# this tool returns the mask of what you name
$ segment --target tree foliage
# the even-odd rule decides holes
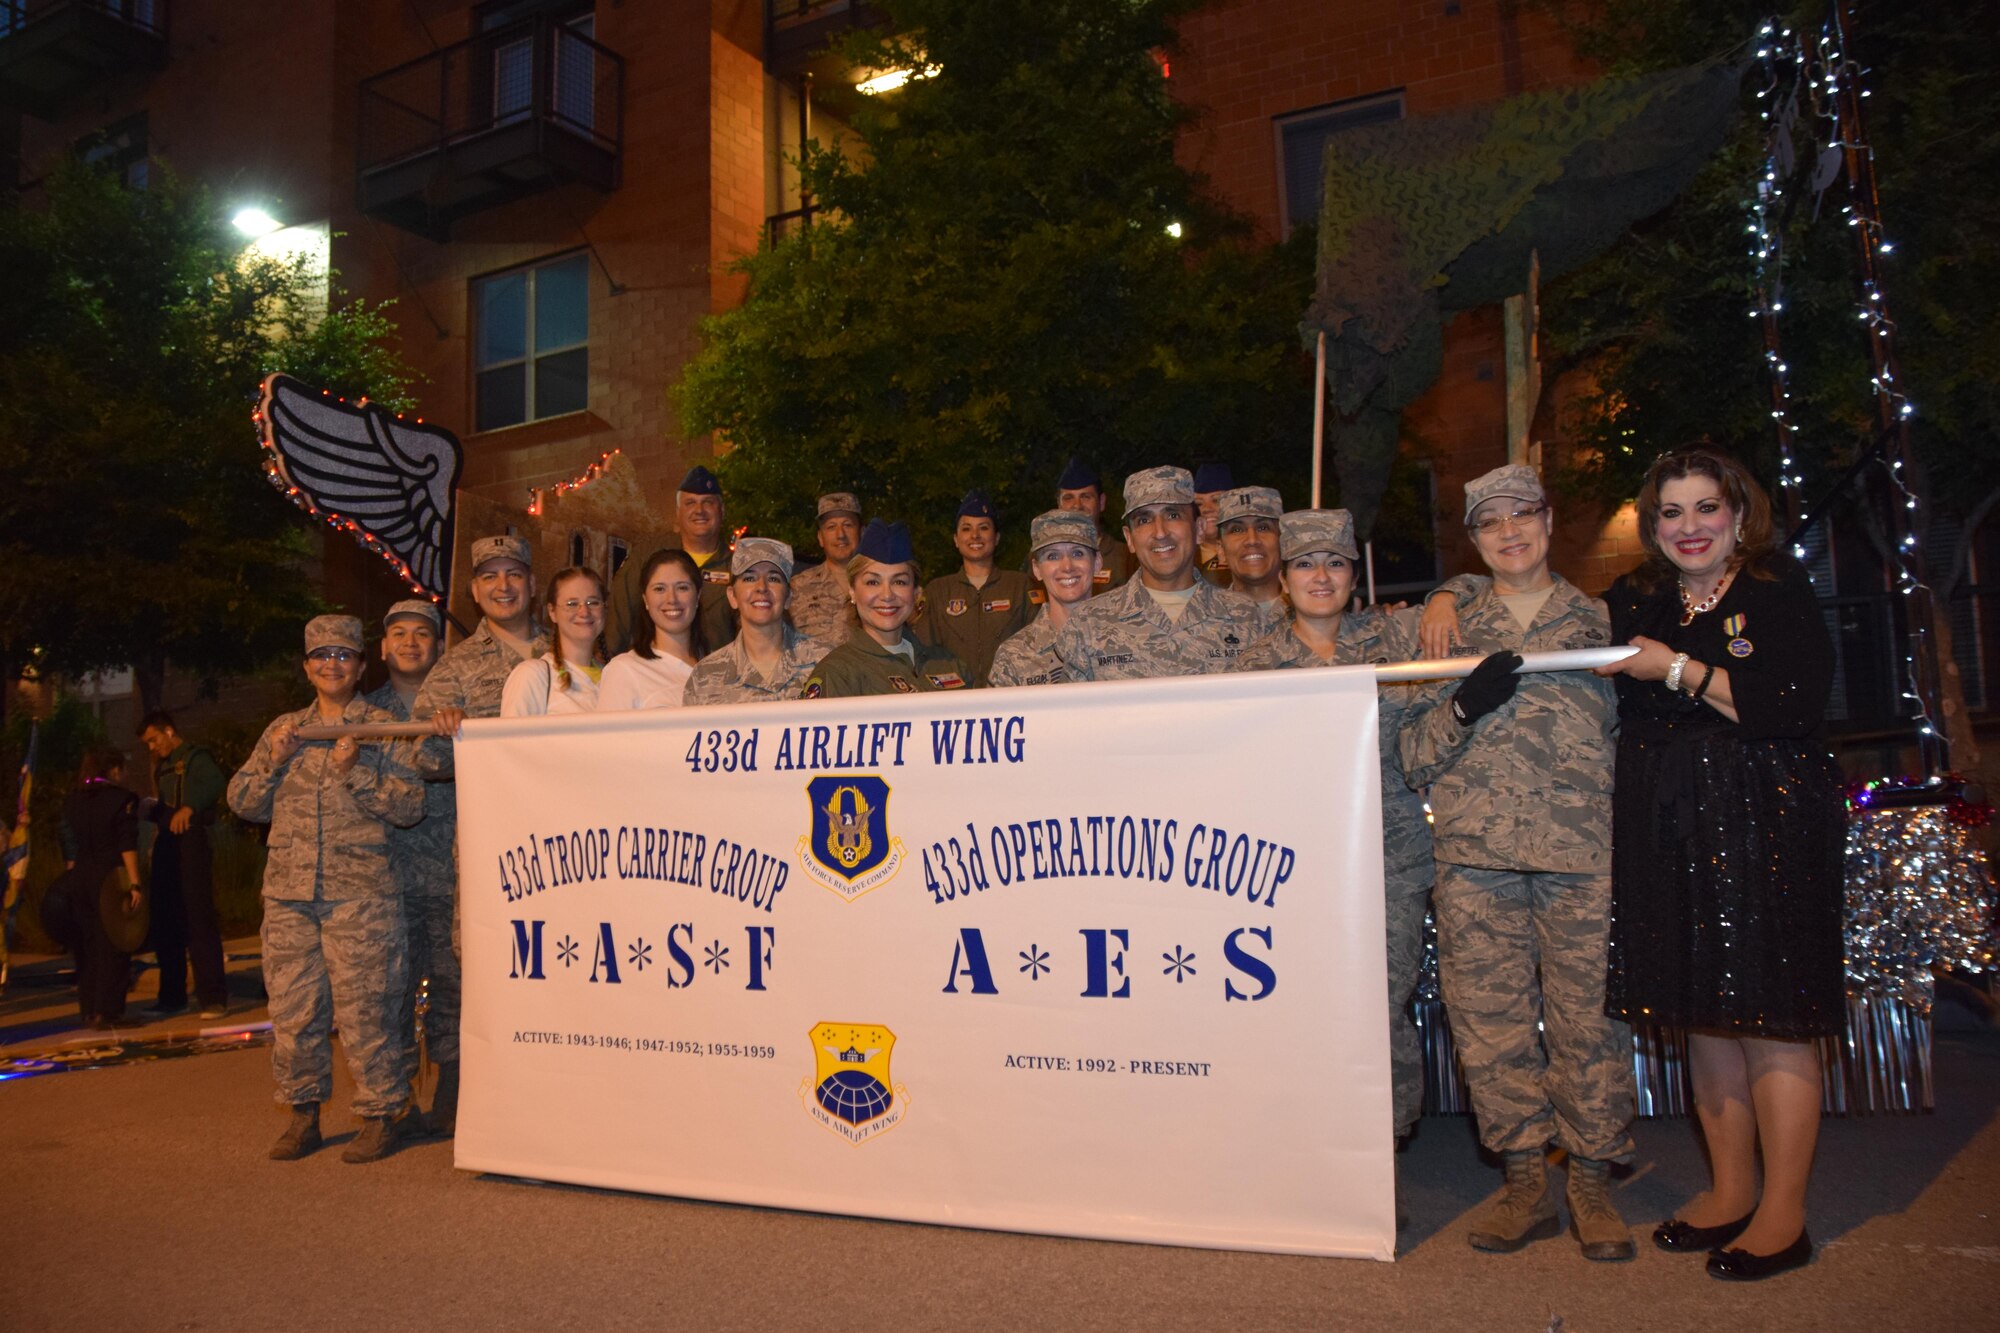
[[[1918,407],[1913,438],[1942,504],[1962,513],[2000,482],[2000,322],[1994,319],[1994,293],[2000,290],[2000,69],[1990,57],[2000,4],[1922,5],[1866,0],[1854,5],[1853,57],[1866,69],[1864,105],[1886,232],[1897,248],[1884,262],[1882,285],[1895,320],[1904,382]],[[1706,435],[1756,461],[1768,479],[1777,469],[1760,324],[1749,316],[1753,270],[1745,229],[1748,205],[1765,157],[1760,80],[1752,73],[1739,133],[1674,207],[1634,229],[1614,251],[1546,290],[1543,311],[1544,345],[1556,369],[1588,368],[1598,389],[1570,424],[1596,451],[1570,480],[1607,499],[1629,498],[1644,467],[1662,448]],[[1844,175],[1818,197],[1808,188],[1813,155],[1802,130],[1793,209],[1785,216],[1781,336],[1807,496],[1819,496],[1876,431],[1867,344],[1856,318],[1860,271],[1855,239],[1841,212],[1849,185]],[[1744,0],[1543,0],[1563,17],[1581,52],[1620,72],[1663,68],[1733,51],[1741,56],[1770,9]],[[1833,10],[1815,2],[1778,17],[1814,35]]]
[[[250,414],[262,376],[279,369],[335,390],[407,407],[412,374],[390,350],[394,327],[379,305],[327,303],[304,259],[248,257],[208,193],[157,168],[146,191],[127,190],[110,176],[72,162],[50,174],[41,200],[0,214],[0,443],[0,660],[64,674],[131,664],[147,702],[155,703],[167,662],[202,675],[243,670],[275,651],[294,647],[299,621],[315,609],[307,525],[265,482]]]
[[[734,447],[721,465],[734,513],[759,531],[809,541],[814,495],[853,488],[874,512],[911,521],[926,560],[949,564],[949,518],[967,488],[992,493],[1018,548],[1028,517],[1052,504],[1055,478],[1069,454],[1093,459],[1114,495],[1125,472],[1148,465],[1229,459],[1239,481],[1278,484],[1299,497],[1309,465],[1310,371],[1296,329],[1311,283],[1310,235],[1286,246],[1257,245],[1172,153],[1187,112],[1170,97],[1158,55],[1172,45],[1171,20],[1193,0],[993,0],[884,0],[889,28],[855,38],[848,53],[857,66],[937,70],[861,107],[849,144],[809,143],[801,166],[807,191],[833,217],[745,261],[751,292],[744,306],[706,322],[704,349],[688,369],[678,397],[687,430],[716,432]]]

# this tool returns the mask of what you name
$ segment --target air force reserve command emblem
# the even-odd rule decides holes
[[[889,881],[899,871],[905,855],[904,843],[888,835],[887,808],[890,790],[884,779],[871,775],[824,775],[813,779],[806,788],[812,831],[798,843],[800,865],[811,878],[849,902]]]
[[[801,1103],[816,1122],[856,1147],[899,1124],[907,1111],[908,1097],[905,1087],[893,1084],[889,1063],[896,1038],[888,1029],[879,1025],[825,1022],[815,1025],[810,1034],[816,1070],[798,1086]]]

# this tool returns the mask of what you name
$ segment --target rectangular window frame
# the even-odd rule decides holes
[[[1287,166],[1286,141],[1289,133],[1324,125],[1328,137],[1348,129],[1356,129],[1402,120],[1407,114],[1405,90],[1400,87],[1356,98],[1346,99],[1273,117],[1272,124],[1275,169],[1281,237],[1290,237],[1297,227],[1314,219],[1293,217]],[[1326,139],[1322,137],[1320,141],[1322,156]]]
[[[590,337],[591,273],[586,250],[577,249],[471,278],[472,329],[469,341],[471,413],[475,434],[508,429],[587,411]],[[536,346],[537,304],[541,284],[538,276],[543,270],[584,260],[584,339],[544,349]],[[479,359],[484,335],[485,302],[490,283],[520,274],[526,277],[526,297],[523,308],[522,355],[483,362]],[[580,350],[584,352],[585,403],[557,412],[539,413],[536,398],[538,361]],[[490,371],[522,366],[523,416],[518,420],[486,425],[481,410],[481,378]]]

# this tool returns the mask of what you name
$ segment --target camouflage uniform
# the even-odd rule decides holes
[[[366,743],[345,776],[334,771],[331,743],[307,742],[282,765],[273,762],[271,733],[282,723],[304,726],[319,722],[316,705],[274,719],[228,787],[228,803],[239,818],[271,825],[263,887],[262,953],[274,1035],[273,1064],[280,1104],[325,1103],[332,1095],[331,1027],[338,1025],[355,1087],[353,1111],[364,1118],[394,1118],[409,1103],[410,1068],[400,1036],[408,973],[403,900],[392,872],[388,825],[413,826],[424,814],[423,787],[407,764],[407,745]],[[344,709],[342,723],[392,722],[391,716],[355,697]]]
[[[455,802],[452,783],[423,782],[423,819],[409,828],[390,826],[388,837],[392,874],[402,893],[408,929],[409,979],[404,1040],[413,1059],[415,1050],[414,1010],[417,987],[429,979],[425,1028],[431,1060],[442,1063],[458,1060],[462,985],[460,964],[452,944],[456,879],[454,852]],[[403,722],[412,718],[391,681],[364,696],[364,701]]]
[[[1177,622],[1167,618],[1140,579],[1136,579],[1073,607],[1066,625],[1055,635],[1055,649],[1071,681],[1112,680],[1207,674],[1225,671],[1249,644],[1269,632],[1269,614],[1246,597],[1198,580],[1194,594]]]
[[[816,664],[830,651],[829,645],[803,636],[789,626],[783,627],[785,649],[776,674],[768,680],[758,674],[750,662],[744,640],[740,637],[728,646],[708,655],[696,666],[684,689],[685,706],[733,703],[766,703],[797,698]]]
[[[1455,681],[1421,686],[1400,740],[1410,782],[1430,786],[1439,874],[1435,894],[1442,992],[1485,1146],[1496,1151],[1537,1150],[1554,1137],[1574,1157],[1612,1161],[1628,1156],[1635,1097],[1630,1029],[1604,1013],[1610,895],[1611,803],[1616,705],[1611,682],[1580,671],[1525,674],[1512,699],[1468,728],[1459,727],[1450,707]],[[1610,642],[1605,605],[1557,577],[1553,591],[1525,633],[1489,586],[1461,609],[1457,655],[1604,647]]]
[[[851,600],[847,585],[829,561],[798,572],[792,579],[789,615],[792,623],[802,636],[832,647],[846,642],[851,629],[847,613]]]
[[[910,623],[910,632],[955,656],[967,669],[969,685],[985,686],[995,652],[1003,642],[1026,627],[1033,613],[1030,600],[1031,578],[1019,571],[995,569],[984,585],[975,588],[962,569],[930,581],[923,589],[922,610]]]
[[[1000,645],[994,656],[987,683],[994,687],[1036,685],[1063,682],[1069,678],[1054,648],[1057,633],[1045,608],[1034,620]]]
[[[1396,1134],[1412,1129],[1422,1109],[1423,1057],[1410,1005],[1422,965],[1423,923],[1434,875],[1432,839],[1423,797],[1409,787],[1404,777],[1399,738],[1416,691],[1410,685],[1382,684],[1377,687],[1393,1107]],[[1250,646],[1229,670],[1244,671],[1401,662],[1417,657],[1417,610],[1392,614],[1342,615],[1333,660],[1321,659],[1288,624]]]
[[[967,683],[960,663],[948,653],[907,635],[905,641],[915,648],[914,664],[901,653],[884,648],[867,633],[858,633],[828,653],[812,670],[800,697],[811,699],[926,692],[964,687]]]

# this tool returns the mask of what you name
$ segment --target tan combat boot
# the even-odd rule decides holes
[[[1555,1237],[1560,1228],[1555,1200],[1549,1188],[1545,1152],[1539,1148],[1504,1153],[1506,1184],[1501,1194],[1476,1218],[1468,1234],[1469,1245],[1480,1250],[1505,1253],[1517,1251],[1531,1241]]]
[[[427,1117],[428,1126],[433,1134],[451,1138],[454,1134],[459,1095],[459,1065],[457,1061],[441,1062],[438,1066],[439,1073],[432,1107]]]
[[[319,1121],[319,1107],[317,1103],[294,1104],[291,1108],[291,1118],[286,1129],[268,1154],[271,1160],[297,1160],[321,1147],[323,1142]]]
[[[1580,1243],[1585,1258],[1598,1261],[1632,1260],[1636,1252],[1628,1228],[1609,1197],[1609,1162],[1571,1156],[1568,1161],[1566,1195],[1571,1218],[1571,1232]]]

